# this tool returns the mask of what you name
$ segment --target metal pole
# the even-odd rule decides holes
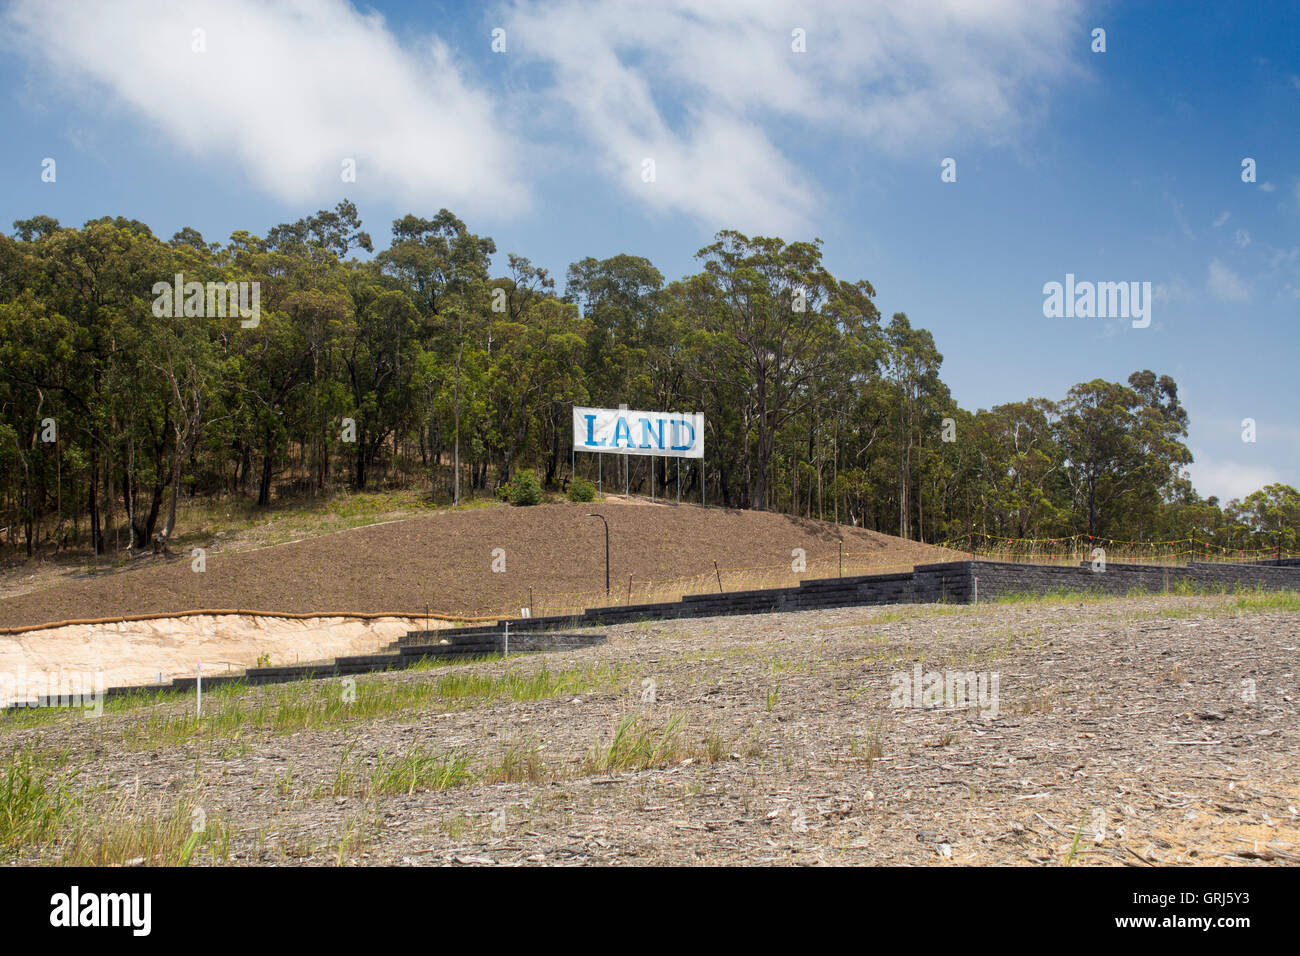
[[[608,598],[610,591],[610,561],[609,538],[609,529],[607,521],[602,514],[592,513],[587,513],[583,516],[600,518],[605,526],[605,566],[606,592]]]
[[[625,451],[623,455],[625,475],[625,499],[630,498],[630,469],[629,454]],[[626,415],[628,408],[626,403],[619,404],[620,415],[620,419],[626,426]],[[629,429],[628,448],[632,447],[630,436],[630,426]],[[615,430],[615,444],[617,433],[617,424]]]

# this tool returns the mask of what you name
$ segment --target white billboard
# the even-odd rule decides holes
[[[702,459],[704,454],[704,419],[701,413],[654,412],[622,409],[600,409],[575,406],[573,410],[574,445],[576,451]]]

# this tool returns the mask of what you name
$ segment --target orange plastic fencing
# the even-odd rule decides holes
[[[1143,564],[1180,564],[1189,560],[1245,563],[1288,555],[1273,547],[1246,549],[1218,545],[1192,536],[1169,540],[1126,540],[1079,534],[1056,538],[1016,538],[972,532],[943,543],[944,547],[968,553],[983,559],[1064,564],[1092,560],[1094,549],[1103,548],[1108,562]]]

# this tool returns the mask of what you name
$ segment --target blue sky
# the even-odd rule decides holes
[[[1273,480],[1300,486],[1300,432],[1295,381],[1300,295],[1300,9],[1294,2],[1082,4],[1070,0],[813,4],[678,0],[645,6],[568,0],[474,4],[289,0],[285,3],[9,0],[0,11],[0,224],[44,213],[74,225],[104,214],[140,218],[164,238],[189,225],[216,241],[243,227],[257,233],[352,197],[380,247],[394,217],[450,208],[505,252],[523,253],[561,279],[569,263],[585,256],[647,255],[669,279],[695,270],[694,253],[720,229],[824,240],[826,264],[840,277],[871,281],[884,316],[901,310],[935,335],[955,399],[971,410],[1035,396],[1061,398],[1072,384],[1098,377],[1120,381],[1139,368],[1174,376],[1191,418],[1192,475],[1201,494],[1237,497]],[[1152,324],[1139,330],[1123,319],[1044,318],[1043,286],[1070,273],[1080,281],[1152,283]],[[1243,443],[1241,420],[1257,421],[1257,442]],[[943,159],[956,160],[956,182],[940,181]],[[1256,182],[1242,182],[1243,158],[1255,159]],[[44,158],[57,161],[55,182],[41,181]],[[340,179],[345,158],[356,160],[356,182]],[[1094,28],[1105,29],[1106,52],[1092,52]],[[492,51],[495,28],[504,29],[505,52]],[[654,182],[643,181],[643,160],[655,160]]]

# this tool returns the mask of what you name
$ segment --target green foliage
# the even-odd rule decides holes
[[[517,506],[533,506],[541,503],[543,498],[542,488],[535,475],[530,470],[524,470],[518,474],[510,484],[509,499],[511,504]]]
[[[6,855],[47,838],[63,820],[69,809],[71,801],[63,780],[37,761],[30,749],[13,749],[0,767],[0,855]]]
[[[568,489],[567,494],[568,499],[573,502],[590,502],[594,500],[596,495],[596,488],[591,482],[580,478],[572,481]]]
[[[137,220],[105,217],[71,229],[44,215],[18,221],[0,241],[0,524],[6,544],[32,555],[67,547],[107,552],[183,535],[171,510],[176,499],[231,501],[264,514],[282,499],[306,502],[341,489],[416,489],[432,503],[492,495],[520,504],[542,501],[541,486],[560,482],[570,459],[571,405],[702,411],[708,423],[707,500],[726,507],[767,508],[937,542],[971,533],[1016,539],[1086,534],[1128,540],[1194,537],[1229,549],[1300,548],[1300,491],[1278,483],[1226,504],[1199,496],[1188,479],[1187,414],[1171,377],[1138,370],[1125,383],[1087,380],[1057,399],[1031,398],[972,413],[957,406],[943,380],[940,343],[901,312],[882,322],[869,281],[832,275],[819,244],[721,231],[698,255],[698,272],[671,283],[643,256],[586,257],[568,267],[562,295],[548,271],[510,253],[505,274],[491,274],[496,245],[447,210],[394,220],[389,245],[363,263],[352,252],[375,248],[354,204],[347,202],[271,229],[265,239],[240,230],[221,244],[186,226],[165,243]],[[191,314],[155,313],[156,283],[168,288],[176,274],[202,284],[259,283],[260,319],[246,325],[238,314]],[[637,457],[628,463],[632,491],[667,490],[676,478],[676,463]],[[592,470],[570,480],[570,500],[590,501]],[[697,465],[683,462],[683,498],[699,499]]]

